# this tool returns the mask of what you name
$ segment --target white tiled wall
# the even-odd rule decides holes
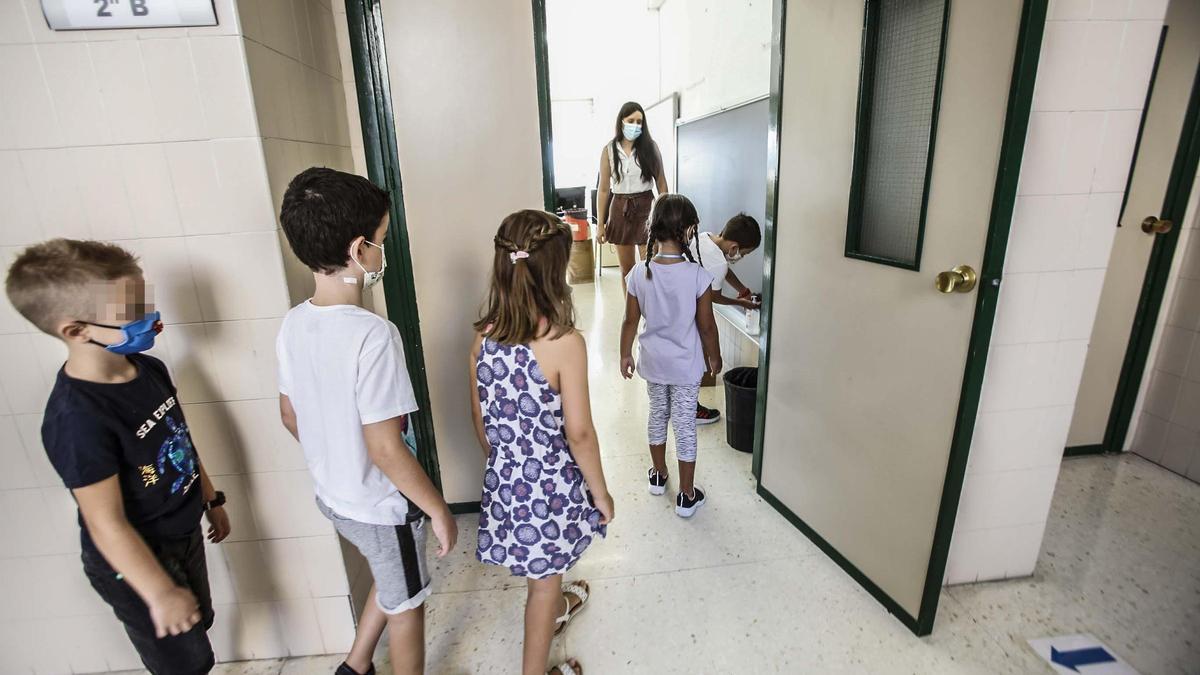
[[[1008,248],[1005,271],[977,421],[946,574],[948,584],[1030,575],[1036,563],[1081,377],[1166,6],[1166,0],[1051,0]]]
[[[1193,187],[1188,214],[1182,226],[1157,329],[1157,339],[1152,354],[1132,450],[1139,455],[1200,483],[1200,228],[1200,180]]]
[[[354,171],[349,129],[359,129],[357,115],[348,118],[346,102],[348,93],[353,100],[353,88],[347,90],[343,77],[342,45],[348,50],[344,3],[325,0],[237,0],[244,30],[246,54],[275,214],[278,210],[288,183],[293,176],[309,166],[325,166],[347,171]],[[311,296],[312,278],[307,269],[295,259],[284,239],[280,238],[292,304]],[[345,61],[348,84],[354,86],[348,53]]]
[[[0,271],[23,246],[57,235],[114,240],[139,254],[167,326],[154,352],[171,366],[200,454],[219,489],[226,491],[235,532],[227,543],[207,549],[217,620],[211,635],[221,661],[346,651],[354,633],[346,571],[337,537],[312,504],[312,490],[299,448],[278,423],[273,343],[289,299],[275,209],[289,174],[307,164],[351,165],[332,7],[328,0],[216,1],[220,25],[211,28],[53,33],[46,26],[37,0],[3,0],[0,11]],[[0,673],[87,672],[135,668],[139,662],[113,615],[93,594],[81,572],[74,505],[44,456],[39,431],[44,400],[65,352],[58,342],[35,331],[0,299],[0,542]]]

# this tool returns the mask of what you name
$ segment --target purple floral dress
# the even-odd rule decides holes
[[[593,507],[584,478],[571,453],[564,433],[561,395],[548,384],[528,345],[503,345],[485,338],[476,365],[476,382],[486,436],[491,448],[484,477],[476,556],[481,562],[508,567],[513,575],[537,579],[563,573],[573,566],[597,535],[605,535],[600,512]]]

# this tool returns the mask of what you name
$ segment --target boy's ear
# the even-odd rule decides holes
[[[347,256],[346,264],[348,265],[352,263],[354,259],[354,253],[364,246],[366,239],[363,235],[359,235],[352,240],[346,252]]]
[[[83,323],[76,321],[62,321],[58,326],[56,332],[57,336],[68,342],[85,342],[90,339],[87,335],[87,327]]]

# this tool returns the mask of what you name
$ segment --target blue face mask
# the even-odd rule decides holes
[[[148,314],[142,319],[120,326],[116,326],[87,322],[92,325],[121,331],[124,339],[118,343],[110,345],[105,345],[93,340],[88,340],[93,344],[100,346],[113,353],[124,355],[139,353],[151,349],[154,345],[156,335],[161,332],[163,328],[160,318],[160,313],[156,311]]]
[[[633,141],[640,137],[642,133],[642,125],[639,124],[623,123],[623,135],[626,140]]]

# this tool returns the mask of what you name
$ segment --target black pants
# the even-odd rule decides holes
[[[120,620],[146,668],[154,675],[201,675],[213,669],[215,659],[207,633],[214,619],[202,533],[199,527],[191,535],[176,539],[153,539],[146,542],[168,575],[179,585],[187,588],[197,597],[203,620],[185,634],[157,639],[147,605],[125,580],[117,578],[117,574],[98,551],[85,549],[82,556],[85,573],[94,589],[113,609],[116,616]]]

